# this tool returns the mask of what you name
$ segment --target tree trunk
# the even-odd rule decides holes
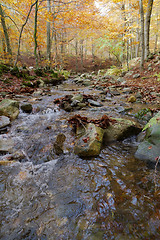
[[[38,61],[37,46],[38,46],[37,41],[37,20],[38,6],[38,2],[37,0],[35,7],[35,15],[34,30],[34,45],[35,43],[34,48],[34,53],[36,61],[36,67],[38,67]]]
[[[135,57],[137,58],[139,55],[139,44],[140,46],[139,41],[139,19],[137,15],[137,24],[138,26],[136,30],[136,44]]]
[[[76,72],[78,72],[78,40],[76,39],[75,45],[75,49],[76,59]]]
[[[83,54],[84,46],[83,45],[84,41],[83,38],[80,42],[80,47],[81,61],[81,66],[83,69]]]
[[[140,13],[141,21],[141,59],[140,66],[142,70],[144,67],[144,55],[145,51],[144,38],[144,15],[143,4],[142,0],[139,0]]]
[[[145,25],[145,58],[147,58],[149,54],[149,43],[150,27],[151,16],[153,4],[153,0],[148,0],[147,10],[146,14]]]
[[[31,12],[33,7],[38,1],[39,0],[36,0],[31,6],[29,10],[29,11],[24,24],[22,25],[19,37],[18,43],[18,47],[16,59],[14,65],[15,67],[17,65],[18,57],[20,52],[20,48],[22,33],[24,28],[27,23]]]
[[[158,36],[159,24],[159,20],[158,7],[157,10],[156,14],[157,22],[157,26],[156,31],[155,40],[154,53],[156,53],[158,45]]]
[[[0,3],[0,10],[1,22],[3,30],[6,43],[7,49],[7,53],[11,56],[12,56],[12,52],[10,42],[8,33],[5,21],[4,13],[2,7]]]
[[[47,24],[47,59],[50,63],[51,57],[51,43],[50,28],[50,22],[48,19]],[[51,11],[50,0],[47,0],[47,9],[49,13]]]

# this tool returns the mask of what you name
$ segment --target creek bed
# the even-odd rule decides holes
[[[75,137],[71,129],[67,123],[67,119],[77,113],[66,113],[64,110],[60,110],[52,101],[56,98],[74,92],[74,87],[70,83],[58,89],[53,88],[51,92],[51,96],[45,96],[38,100],[32,99],[34,110],[32,114],[25,114],[21,112],[18,118],[13,122],[9,133],[2,135],[5,137],[14,139],[16,150],[22,150],[25,156],[23,160],[7,166],[0,166],[0,188],[1,228],[0,239],[5,240],[37,239],[56,240],[91,240],[114,239],[118,240],[139,239],[160,239],[160,175],[159,171],[155,174],[154,168],[149,168],[146,163],[135,159],[134,155],[137,145],[136,139],[134,136],[121,142],[113,143],[107,146],[104,146],[99,156],[87,159],[80,158],[73,153],[73,149]],[[82,110],[78,112],[79,114],[94,118],[102,116],[104,114],[115,116],[120,116],[114,109],[120,104],[115,97],[114,102],[107,103],[101,108],[91,108],[87,110]],[[64,146],[64,154],[57,156],[52,150],[53,144],[58,133],[65,133],[66,139]],[[78,90],[90,94],[98,94],[99,91],[80,89]],[[35,112],[38,107],[40,112]]]

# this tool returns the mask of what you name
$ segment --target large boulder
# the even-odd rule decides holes
[[[98,127],[94,124],[93,123],[89,123],[86,127],[85,130],[85,134],[78,139],[75,146],[74,151],[75,153],[81,157],[86,157],[95,156],[99,155],[100,152],[103,139],[104,130],[102,128]]]
[[[18,117],[19,113],[19,103],[17,101],[9,99],[5,99],[1,101],[0,104],[0,116],[4,115],[5,116],[9,117],[12,120],[16,119]]]
[[[109,126],[104,130],[104,144],[108,144],[106,143],[119,140],[122,140],[133,135],[137,135],[140,131],[141,130],[140,126],[137,125],[137,123],[131,120],[118,118],[114,118],[115,122]]]
[[[135,154],[135,157],[141,160],[149,161],[155,163],[156,163],[157,158],[160,156],[160,112],[159,112],[152,118],[150,120],[143,129],[144,130],[141,130],[145,132],[145,136],[143,141],[139,144],[138,148]]]

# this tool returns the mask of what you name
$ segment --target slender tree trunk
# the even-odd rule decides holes
[[[75,45],[75,49],[76,59],[76,72],[78,72],[78,40],[76,39]]]
[[[147,58],[149,54],[149,44],[150,30],[150,26],[151,16],[153,4],[153,0],[148,0],[147,10],[146,14],[145,25],[145,58]]]
[[[144,38],[144,15],[143,4],[142,0],[139,0],[140,13],[141,19],[141,59],[140,66],[142,70],[144,67],[144,55],[145,51]]]
[[[83,47],[84,40],[82,39],[80,43],[81,45],[80,46],[81,60],[81,65],[83,68],[83,55],[84,45]]]
[[[92,40],[92,58],[93,64],[95,61],[95,47],[93,39]]]
[[[5,58],[6,54],[6,46],[4,38],[2,36],[2,43],[3,55]]]
[[[129,40],[127,40],[127,57],[126,55],[127,61],[127,69],[129,72]]]
[[[12,52],[10,42],[8,33],[5,21],[4,13],[2,7],[0,3],[0,10],[1,22],[3,30],[6,43],[7,49],[7,53],[11,56],[12,56]]]
[[[28,21],[29,17],[33,7],[38,1],[39,0],[36,0],[31,6],[29,10],[29,11],[24,24],[22,25],[19,37],[18,43],[18,47],[16,59],[14,65],[15,67],[17,64],[17,63],[20,52],[21,37],[22,37],[23,30]]]
[[[159,20],[158,7],[157,9],[156,15],[157,21],[157,26],[155,27],[157,27],[156,31],[155,40],[154,52],[156,53],[157,49],[158,45],[157,47],[158,43],[158,36],[159,24]]]
[[[137,15],[137,24],[138,26],[136,30],[136,46],[135,57],[137,58],[139,55],[139,45],[140,47],[139,40],[139,19]]]
[[[51,57],[51,43],[50,28],[50,22],[48,19],[47,24],[47,59],[50,63]],[[51,11],[50,0],[47,0],[47,9],[49,13]]]
[[[85,41],[85,62],[87,58],[87,38]]]
[[[123,63],[126,59],[126,53],[125,55],[126,46],[125,42],[126,28],[126,22],[127,22],[125,10],[125,0],[122,4],[121,8],[122,12],[122,17],[124,22],[123,26],[124,30],[124,33],[122,35],[123,42],[122,45],[122,49],[123,53],[122,57],[122,61]]]
[[[35,7],[35,15],[34,30],[34,53],[36,61],[36,67],[38,67],[38,60],[37,47],[38,47],[37,40],[37,22],[38,8],[38,2],[37,0]]]

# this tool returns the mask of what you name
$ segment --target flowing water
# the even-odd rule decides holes
[[[67,123],[67,119],[76,113],[68,113],[59,109],[53,102],[54,99],[76,91],[74,85],[69,83],[58,88],[53,88],[50,94],[39,98],[30,97],[30,100],[33,105],[34,109],[32,114],[26,114],[21,112],[18,118],[12,124],[10,131],[6,134],[1,135],[7,140],[12,138],[15,144],[14,149],[21,151],[24,155],[23,161],[6,166],[0,166],[0,218],[1,226],[0,240],[19,240],[23,239],[38,240],[91,240],[114,239],[118,240],[139,239],[160,239],[160,172],[155,173],[154,168],[150,168],[143,162],[134,158],[134,154],[137,144],[135,137],[119,142],[104,146],[99,156],[88,159],[82,159],[74,154],[73,150],[75,138],[71,128]],[[86,111],[79,111],[80,115],[90,116],[94,118],[100,117],[104,114],[118,116],[116,110],[121,106],[115,98],[113,102],[108,102],[101,108],[91,108]],[[53,150],[53,144],[56,138],[59,133],[63,133],[67,136],[64,145],[64,154],[57,156]],[[81,88],[77,90],[89,94],[97,94],[99,91],[91,90],[86,90]]]

